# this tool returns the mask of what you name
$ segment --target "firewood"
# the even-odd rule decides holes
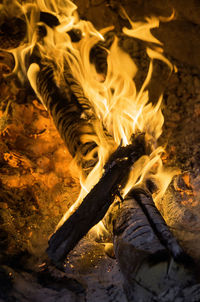
[[[111,213],[113,216],[112,223],[114,238],[114,251],[121,270],[124,276],[124,287],[129,301],[138,300],[142,302],[149,301],[174,301],[179,298],[182,301],[188,301],[189,293],[192,292],[199,298],[200,294],[200,286],[197,282],[195,274],[195,265],[188,255],[185,254],[180,246],[169,230],[160,214],[157,210],[150,195],[142,189],[137,189],[130,192],[121,205],[119,209],[116,204],[117,209],[115,214]]]
[[[149,253],[155,254],[156,251],[162,250],[166,250],[176,261],[181,262],[185,262],[189,263],[191,260],[189,256],[187,256],[169,229],[165,221],[157,209],[150,193],[140,188],[131,190],[125,199],[116,213],[110,213],[111,217],[108,218],[110,222],[108,223],[112,224],[112,229],[115,239],[123,237],[123,240],[128,240],[135,249],[141,250],[145,250]]]
[[[106,166],[105,173],[98,182],[84,199],[79,207],[52,236],[49,241],[49,245],[47,252],[52,261],[57,264],[65,259],[67,254],[71,251],[81,238],[96,224],[103,218],[119,190],[122,189],[127,180],[130,169],[135,161],[145,154],[144,137],[139,136],[135,140],[132,145],[131,145],[117,149]]]
[[[43,62],[40,57],[36,55],[31,58],[31,62],[28,74],[31,73],[30,70],[37,69],[35,83],[31,83],[35,92],[46,107],[53,119],[56,127],[72,156],[76,158],[76,162],[84,174],[88,174],[98,161],[98,143],[99,139],[94,128],[96,127],[103,130],[102,131],[109,145],[114,146],[115,144],[111,136],[107,133],[99,119],[96,117],[95,113],[92,109],[88,100],[85,96],[80,84],[74,79],[67,64],[64,72],[64,77],[65,83],[59,86],[56,81],[56,67],[53,62]]]
[[[178,261],[186,261],[186,257],[187,258],[189,262],[189,257],[187,257],[183,250],[180,246],[176,239],[171,232],[168,227],[164,219],[156,207],[152,197],[151,194],[144,190],[139,188],[131,190],[131,196],[137,201],[148,220],[153,230],[160,241],[167,249],[175,260]]]

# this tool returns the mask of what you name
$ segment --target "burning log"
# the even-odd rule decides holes
[[[51,238],[49,242],[49,246],[47,252],[55,264],[63,261],[68,253],[69,253],[83,236],[96,224],[103,218],[114,199],[119,189],[122,189],[126,182],[130,169],[136,160],[141,156],[145,154],[145,146],[143,137],[139,136],[134,140],[133,144],[126,147],[120,147],[112,155],[105,168],[105,172],[101,179],[84,199],[80,206],[56,232]]]
[[[55,72],[56,68],[52,62],[46,62],[44,63],[38,62],[38,57],[33,59],[40,64],[32,63],[30,66],[28,72],[28,77],[33,88],[51,115],[57,128],[69,151],[73,157],[76,157],[76,163],[80,166],[82,171],[88,174],[98,161],[98,137],[95,130],[95,126],[102,130],[102,125],[95,115],[90,106],[89,102],[85,96],[78,82],[73,77],[68,68],[66,68],[64,74],[65,82],[64,87],[58,87],[55,78]],[[104,134],[106,137],[109,144],[114,145],[111,137],[104,130]],[[31,79],[35,76],[35,82]]]
[[[72,157],[76,157],[76,162],[81,168],[83,174],[88,174],[98,161],[98,137],[95,128],[101,131],[103,136],[105,135],[107,143],[116,147],[115,143],[109,134],[103,128],[102,124],[96,116],[78,81],[76,81],[72,74],[68,64],[65,60],[63,74],[64,82],[64,87],[59,86],[56,76],[57,66],[51,61],[42,60],[36,46],[34,54],[25,61],[29,61],[27,69],[28,69],[28,77],[33,89],[49,112],[53,118],[54,122]],[[23,39],[25,35],[26,29],[25,22],[21,19],[18,18],[10,23],[6,20],[0,27],[0,32],[4,31],[0,39],[0,45],[2,49],[16,48]],[[56,27],[60,24],[58,19],[55,15],[45,12],[40,12],[39,16],[39,20],[52,28]],[[23,36],[17,40],[15,38],[4,40],[4,34],[7,34],[6,29],[13,30],[13,22],[17,22],[17,31],[19,26],[23,27]],[[73,42],[79,42],[82,36],[81,31],[77,29],[72,29],[67,32]],[[46,29],[42,24],[37,27],[38,33],[38,40],[42,39],[46,34]]]
[[[65,82],[63,86],[57,84],[56,75],[57,68],[53,62],[42,60],[37,56],[32,58],[33,62],[28,71],[28,76],[33,88],[52,116],[56,126],[67,146],[72,156],[76,158],[79,165],[84,172],[88,174],[98,161],[98,136],[95,130],[94,123],[100,125],[103,133],[109,143],[114,147],[114,142],[103,127],[92,109],[89,101],[85,96],[83,91],[78,81],[74,79],[66,61],[64,72],[64,78]],[[64,260],[66,256],[82,237],[98,222],[103,218],[113,201],[118,191],[119,187],[123,188],[128,177],[130,169],[134,162],[140,157],[145,154],[145,146],[144,141],[137,140],[131,145],[117,150],[110,158],[106,167],[108,167],[100,180],[84,199],[81,205],[56,232],[49,241],[49,248],[46,250],[53,262],[58,263]],[[144,213],[150,221],[156,220],[151,225],[154,231],[175,259],[179,258],[182,253],[181,249],[159,214],[153,206],[153,201],[147,198],[143,204],[138,194],[138,202],[141,202],[142,209]],[[158,229],[157,223],[160,224]],[[105,191],[104,186],[107,186]],[[88,137],[85,139],[81,138]]]

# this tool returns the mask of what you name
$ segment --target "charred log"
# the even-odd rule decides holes
[[[69,253],[83,236],[96,224],[103,218],[114,199],[119,189],[123,188],[129,174],[130,169],[135,161],[141,156],[145,154],[144,140],[139,136],[130,147],[119,148],[112,157],[116,160],[109,161],[104,174],[100,180],[93,188],[90,192],[84,199],[82,203],[79,207],[69,218],[56,232],[51,238],[49,242],[49,246],[47,250],[48,254],[55,264],[63,261],[68,253]]]
[[[171,234],[161,216],[157,214],[152,200],[147,193],[141,190],[133,190],[126,198],[119,209],[117,210],[113,220],[114,246],[115,254],[125,279],[124,287],[127,295],[128,301],[175,301],[190,301],[188,293],[193,292],[199,300],[200,294],[200,286],[197,282],[195,274],[195,267],[192,261],[188,262],[189,258],[183,251]],[[166,244],[165,239],[167,233],[170,244]],[[160,237],[163,236],[164,240]],[[187,262],[184,261],[186,258]]]
[[[129,241],[133,245],[136,250],[144,250],[149,253],[153,255],[159,251],[167,251],[171,255],[174,260],[181,262],[188,263],[192,261],[184,252],[166,224],[163,218],[157,209],[150,194],[142,189],[133,189],[128,195],[125,200],[115,214],[110,220],[113,226],[113,233],[116,240],[123,234],[123,239]]]
[[[57,128],[69,151],[73,157],[76,157],[77,164],[81,167],[82,171],[86,174],[94,167],[98,160],[98,137],[95,130],[95,127],[102,128],[102,124],[96,117],[90,106],[90,104],[79,84],[73,77],[68,68],[65,69],[64,74],[64,79],[65,81],[62,87],[57,85],[55,75],[56,66],[51,62],[41,63],[39,57],[34,57],[35,63],[31,64],[28,73],[32,69],[37,69],[35,83],[32,83],[33,88],[51,115]],[[112,138],[106,133],[107,142],[114,145]]]
[[[137,202],[141,208],[148,220],[150,225],[151,225],[152,229],[158,238],[161,243],[165,246],[172,256],[176,261],[183,261],[183,262],[187,260],[187,258],[189,262],[189,257],[187,257],[183,250],[178,243],[176,239],[172,234],[167,225],[165,221],[156,207],[151,195],[142,189],[135,189],[131,191],[131,195]]]

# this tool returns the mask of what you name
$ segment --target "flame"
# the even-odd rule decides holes
[[[162,45],[162,44],[158,39],[153,36],[150,30],[159,26],[160,21],[165,22],[167,22],[172,21],[175,15],[175,11],[173,10],[171,15],[168,17],[156,17],[154,16],[150,17],[146,17],[146,22],[133,22],[129,17],[124,9],[125,8],[121,8],[124,15],[128,20],[132,28],[130,29],[125,28],[124,27],[123,32],[129,36],[145,41],[158,44],[158,45]]]
[[[59,223],[58,227],[66,220],[81,202],[84,197],[99,180],[103,172],[103,168],[110,154],[121,144],[125,146],[131,143],[132,134],[144,132],[147,145],[151,146],[151,154],[142,157],[134,164],[126,186],[123,191],[124,197],[133,186],[142,184],[149,175],[155,182],[159,188],[158,193],[155,193],[155,201],[163,195],[171,180],[177,171],[164,168],[161,156],[165,149],[157,146],[157,141],[161,134],[164,121],[161,109],[162,99],[162,94],[155,105],[149,102],[148,85],[152,76],[154,59],[161,60],[169,66],[169,73],[176,69],[163,54],[162,43],[152,35],[151,29],[159,26],[159,22],[169,22],[173,17],[175,12],[168,18],[146,18],[146,22],[133,22],[123,9],[124,14],[130,22],[131,29],[123,28],[124,34],[149,43],[146,52],[149,58],[149,68],[144,82],[138,92],[134,80],[138,70],[130,55],[119,47],[117,36],[109,49],[105,49],[107,53],[107,75],[100,75],[90,60],[90,52],[93,46],[100,41],[105,41],[104,35],[114,27],[102,29],[99,33],[90,22],[79,19],[76,5],[68,0],[35,0],[22,5],[15,0],[15,4],[26,22],[27,26],[27,37],[18,48],[10,50],[14,55],[16,63],[14,71],[22,81],[28,80],[42,103],[42,98],[37,91],[36,82],[39,66],[35,63],[27,67],[27,58],[31,56],[36,46],[42,59],[53,61],[57,68],[56,78],[58,87],[62,80],[65,60],[68,63],[74,78],[80,83],[93,111],[112,137],[114,141],[109,141],[104,132],[99,126],[94,125],[97,135],[96,141],[98,148],[98,156],[99,160],[85,180],[80,172],[81,191],[77,200]],[[40,12],[50,13],[57,18],[59,24],[51,27],[39,20]],[[68,33],[71,29],[79,30],[82,34],[80,41],[73,44]],[[43,38],[38,36],[38,29],[41,25],[46,29],[46,34]],[[88,136],[83,136],[82,140],[88,141]]]

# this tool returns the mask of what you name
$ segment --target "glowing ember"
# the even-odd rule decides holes
[[[16,1],[15,5],[19,14],[27,23],[27,37],[18,48],[10,50],[14,55],[16,63],[14,71],[23,83],[28,79],[33,89],[43,104],[43,98],[37,89],[37,77],[40,71],[40,67],[36,62],[26,65],[36,53],[41,58],[41,62],[50,62],[55,68],[54,75],[57,87],[62,87],[64,79],[65,64],[67,64],[73,77],[80,85],[89,103],[87,105],[92,109],[87,113],[96,118],[92,120],[96,136],[85,130],[81,137],[81,142],[88,143],[95,140],[96,146],[87,156],[93,158],[96,152],[98,160],[86,178],[80,170],[80,181],[82,188],[78,199],[65,215],[59,225],[61,225],[64,221],[80,203],[84,197],[99,180],[103,172],[103,168],[109,157],[119,145],[125,146],[131,143],[132,135],[143,132],[145,136],[146,144],[150,150],[150,155],[143,156],[135,164],[122,195],[125,196],[133,186],[145,183],[146,179],[151,179],[158,188],[154,194],[155,201],[163,195],[176,171],[164,168],[161,157],[164,151],[162,147],[157,146],[157,141],[161,134],[164,120],[161,110],[162,94],[155,105],[149,102],[148,85],[151,79],[153,70],[153,63],[155,59],[165,62],[169,67],[169,73],[175,68],[163,55],[162,43],[151,34],[150,30],[159,26],[159,18],[147,18],[145,22],[134,22],[124,13],[129,21],[131,29],[126,28],[122,29],[124,34],[149,43],[146,52],[149,58],[149,69],[142,87],[137,91],[134,79],[137,73],[137,67],[129,55],[119,47],[119,40],[113,33],[113,42],[110,47],[102,46],[107,55],[105,58],[107,66],[107,74],[98,73],[94,65],[90,61],[90,52],[95,45],[100,42],[106,42],[106,33],[112,32],[113,28],[106,28],[98,32],[90,22],[79,20],[75,5],[69,1],[37,0],[28,2],[23,5]],[[41,20],[41,12],[50,14],[55,21],[53,25]],[[5,155],[5,160],[9,161],[14,167],[20,159],[18,155]],[[81,36],[75,43],[71,37],[70,30],[74,30]],[[171,19],[173,15],[169,18],[160,20],[165,22]],[[105,136],[105,129],[110,134]]]

